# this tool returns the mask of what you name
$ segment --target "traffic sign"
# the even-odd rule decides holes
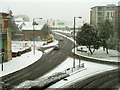
[[[58,22],[58,25],[64,25],[64,22]]]

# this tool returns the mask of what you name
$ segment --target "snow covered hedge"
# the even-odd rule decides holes
[[[14,88],[21,88],[30,89],[37,88],[35,89],[39,88],[42,88],[43,89],[48,87],[49,86],[62,79],[69,76],[69,74],[64,73],[60,72],[58,73],[56,73],[50,76],[49,76],[42,78],[39,79],[34,81],[26,81],[22,83],[16,87]]]

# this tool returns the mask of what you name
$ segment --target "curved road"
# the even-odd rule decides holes
[[[27,80],[33,80],[38,78],[49,72],[50,70],[54,69],[57,65],[61,64],[64,60],[66,60],[69,55],[71,56],[72,54],[71,49],[72,51],[73,46],[73,42],[63,37],[64,39],[64,40],[59,42],[60,50],[53,50],[49,53],[43,55],[38,61],[31,65],[21,70],[8,75],[2,77],[2,81],[5,83],[5,87],[7,88],[11,88]],[[61,37],[58,35],[56,35],[56,38],[58,39]]]
[[[91,76],[83,80],[80,80],[74,83],[74,85],[72,82],[72,85],[68,85],[63,88],[68,88],[72,89],[73,88],[77,90],[77,89],[82,90],[90,89],[97,90],[101,89],[110,90],[118,90],[117,86],[116,88],[115,86],[119,84],[118,80],[119,80],[118,72],[119,74],[118,69],[115,70],[108,71],[95,75]]]

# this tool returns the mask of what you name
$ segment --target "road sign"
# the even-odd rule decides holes
[[[58,22],[58,25],[64,25],[64,22]]]
[[[72,56],[72,58],[75,58],[75,56]]]

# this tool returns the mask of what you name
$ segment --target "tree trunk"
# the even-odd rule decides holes
[[[103,51],[105,51],[105,47],[103,45]]]
[[[106,52],[108,55],[108,47],[106,47]]]
[[[105,48],[106,42],[107,41],[103,40],[103,51],[105,51]]]
[[[91,54],[92,55],[93,54],[91,49],[90,46],[88,47]]]
[[[95,52],[95,48],[94,47],[93,54]]]

